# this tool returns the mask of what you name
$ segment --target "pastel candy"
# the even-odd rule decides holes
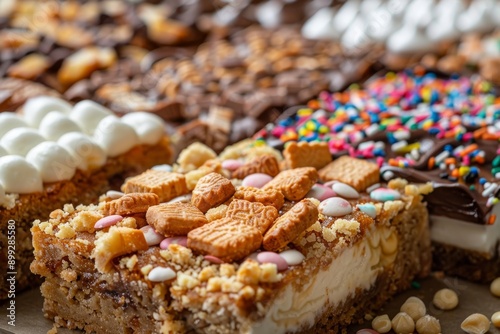
[[[358,209],[366,214],[372,218],[375,218],[377,214],[376,209],[376,208],[373,204],[369,203],[365,203],[367,204],[358,204],[357,207]]]
[[[329,187],[331,188],[334,184],[340,182],[336,180],[331,180],[333,181],[329,181],[323,184],[324,186]]]
[[[123,217],[119,215],[111,215],[102,218],[95,223],[94,228],[96,229],[100,229],[108,227],[115,225],[120,221],[124,218]]]
[[[146,225],[148,226],[145,226],[140,229],[144,234],[146,241],[149,246],[154,246],[160,244],[161,242],[164,238],[164,236],[156,232],[152,226]]]
[[[177,244],[182,246],[187,247],[187,237],[168,237],[170,238],[165,238],[162,242],[161,240],[160,247],[162,249],[168,249],[169,245],[173,244]]]
[[[153,170],[169,172],[172,172],[172,166],[171,166],[167,164],[163,164],[161,165],[156,165],[151,168]]]
[[[273,252],[260,252],[257,256],[257,261],[261,263],[274,263],[277,267],[278,271],[286,270],[288,268],[288,264],[285,259],[278,254]]]
[[[308,198],[315,198],[319,200],[320,201],[322,201],[328,198],[336,196],[335,192],[329,187],[319,184],[315,184],[311,189],[306,195],[305,197]]]
[[[262,188],[262,187],[273,179],[272,177],[266,174],[260,173],[257,173],[246,176],[243,180],[242,183],[243,186],[249,186],[257,188]]]
[[[318,208],[321,213],[327,216],[337,217],[346,215],[352,212],[352,207],[350,203],[344,199],[339,197],[332,197],[321,202]]]
[[[237,169],[243,165],[243,164],[241,161],[233,159],[227,159],[222,162],[222,168],[227,169],[225,170],[233,171]]]
[[[378,188],[370,193],[370,197],[374,200],[385,202],[386,201],[396,200],[401,198],[401,194],[397,191],[392,189],[382,188]]]
[[[125,194],[122,192],[113,190],[109,190],[111,191],[106,192],[106,197],[110,199],[116,199],[120,198]]]
[[[291,250],[286,250],[280,253],[279,255],[286,261],[289,266],[299,265],[300,264],[304,261],[305,257],[302,253],[294,249],[289,249]]]
[[[356,334],[378,334],[380,333],[372,329],[361,329],[356,332]]]
[[[359,198],[360,196],[358,192],[353,188],[345,183],[337,182],[332,185],[332,188],[335,193],[339,196],[345,198],[352,199]]]
[[[224,263],[224,261],[217,257],[210,255],[205,255],[204,258],[206,260],[209,262],[216,264],[220,264]]]
[[[161,282],[165,281],[170,280],[176,277],[176,272],[175,272],[170,268],[160,267],[156,267],[151,270],[148,275],[148,279],[153,282]]]

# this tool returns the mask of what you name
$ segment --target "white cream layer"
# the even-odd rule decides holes
[[[267,311],[264,319],[257,323],[252,324],[250,328],[242,331],[246,333],[265,334],[275,334],[293,332],[312,327],[325,311],[325,307],[331,306],[335,307],[340,305],[355,293],[357,289],[368,290],[373,286],[377,277],[382,271],[384,266],[393,262],[397,254],[397,238],[392,229],[385,227],[380,227],[373,230],[354,246],[346,249],[324,270],[320,271],[298,290],[295,286],[289,285],[281,291]]]
[[[495,248],[500,241],[500,222],[498,217],[500,217],[500,205],[495,205],[491,214],[495,214],[497,218],[494,224],[490,225],[481,225],[440,216],[430,216],[431,226],[431,240],[437,242],[464,249],[493,255],[495,252]]]

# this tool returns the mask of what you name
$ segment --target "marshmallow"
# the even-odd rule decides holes
[[[336,36],[335,31],[333,25],[333,20],[335,16],[335,10],[331,8],[321,8],[312,16],[306,21],[302,28],[301,32],[304,37],[310,39],[334,39]]]
[[[0,143],[5,149],[9,154],[16,155],[24,156],[34,147],[40,143],[47,140],[36,130],[28,128],[15,128],[6,133],[0,141]]]
[[[43,191],[43,183],[39,172],[35,166],[28,162],[25,158],[19,156],[9,155],[0,158],[0,181],[6,193],[12,193],[25,194],[39,192]]]
[[[89,135],[93,135],[95,129],[99,123],[102,119],[108,116],[113,115],[112,111],[105,107],[97,103],[90,100],[84,100],[77,103],[73,108],[69,115],[70,119],[74,121],[82,128],[85,133]]]
[[[78,169],[85,171],[89,169],[96,169],[104,165],[107,159],[106,154],[102,148],[98,145],[89,137],[83,133],[75,132],[71,132],[59,137],[58,144],[63,147],[72,155]]]
[[[72,120],[65,115],[58,112],[50,112],[45,116],[40,124],[39,129],[40,133],[49,140],[56,141],[63,135],[70,132],[81,132],[80,127]]]
[[[102,147],[109,157],[115,157],[126,152],[139,143],[139,138],[134,129],[129,125],[123,122],[114,116],[107,116],[99,122],[99,123],[94,134],[94,140]]]
[[[15,128],[24,127],[28,127],[27,123],[15,113],[11,112],[3,112],[1,113],[0,114],[0,138],[4,136],[7,132]]]
[[[150,113],[144,112],[133,112],[125,115],[121,118],[122,122],[129,125],[134,128],[139,137],[140,143],[143,144],[148,144],[152,145],[158,143],[164,134],[165,133],[164,126],[162,119],[159,117]]]
[[[54,142],[43,142],[36,146],[27,154],[26,159],[36,167],[40,173],[43,182],[57,182],[71,179],[74,175],[76,170],[74,159],[63,147]]]
[[[24,104],[23,109],[24,118],[29,125],[33,127],[38,127],[43,118],[51,111],[61,112],[59,113],[67,114],[71,111],[72,107],[69,103],[63,100],[54,97],[46,96],[41,96],[39,97],[31,98]]]

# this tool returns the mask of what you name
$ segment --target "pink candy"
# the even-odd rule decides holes
[[[335,192],[329,187],[319,184],[315,184],[311,189],[306,195],[305,197],[308,198],[312,197],[317,199],[320,201],[322,201],[328,198],[336,196]]]
[[[210,255],[205,255],[204,258],[206,260],[209,262],[216,264],[220,264],[224,263],[224,261],[217,257]]]
[[[160,247],[162,249],[168,249],[169,245],[173,244],[177,244],[182,246],[187,247],[187,237],[180,236],[182,237],[173,237],[165,238],[162,242],[161,240]]]
[[[278,254],[273,252],[260,252],[257,256],[257,261],[261,263],[274,263],[277,267],[278,271],[282,271],[287,269],[288,268],[288,264],[285,259]]]
[[[233,159],[227,159],[222,162],[222,168],[226,169],[230,171],[234,171],[243,165],[243,164],[241,161]]]
[[[344,199],[339,197],[333,197],[325,200],[320,203],[318,207],[319,212],[327,216],[338,217],[346,215],[352,213],[352,207],[350,203]]]
[[[97,221],[94,226],[95,229],[100,229],[108,227],[115,225],[123,219],[123,217],[119,215],[112,215],[101,218]]]
[[[272,177],[266,174],[260,173],[257,173],[246,176],[243,180],[242,183],[243,186],[249,186],[257,188],[262,188],[262,187],[273,179]]]
[[[154,246],[160,244],[161,242],[164,238],[164,236],[156,232],[152,226],[147,225],[139,229],[144,233],[144,234],[146,241],[149,246]]]

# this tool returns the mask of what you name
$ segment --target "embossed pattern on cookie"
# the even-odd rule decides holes
[[[252,226],[244,224],[226,217],[212,222],[189,232],[187,243],[188,247],[203,254],[212,255],[217,257],[227,262],[237,261],[250,254],[261,246],[262,242],[262,235],[258,229]]]
[[[149,170],[134,177],[128,178],[121,188],[123,192],[128,193],[138,192],[155,193],[159,198],[160,202],[166,202],[176,197],[187,193],[188,191],[184,175],[177,173],[168,172],[156,170]]]
[[[354,158],[347,156],[343,156],[338,158],[320,170],[319,173],[321,180],[325,182],[335,180],[345,183],[355,188],[359,192],[365,191],[370,186],[379,182],[379,169],[376,164],[368,161]]]
[[[199,180],[192,193],[191,203],[198,208],[201,212],[206,213],[211,208],[220,205],[226,201],[235,193],[235,189],[231,181],[217,173],[210,173]]]
[[[318,173],[314,167],[304,167],[284,171],[283,171],[261,189],[275,189],[281,191],[286,199],[293,201],[302,200],[318,179]]]
[[[208,221],[204,214],[196,207],[189,203],[175,202],[177,203],[169,203],[152,206],[147,210],[146,217],[148,224],[154,227],[157,232],[166,236],[183,235],[187,235],[188,232],[203,225],[208,223]]]
[[[118,199],[108,202],[104,203],[104,209],[107,214],[112,215],[128,215],[141,213],[145,213],[149,207],[159,204],[159,199],[157,195],[153,193],[130,193],[124,195]]]
[[[271,188],[267,189],[263,189],[247,186],[240,186],[236,191],[234,195],[234,199],[241,199],[246,200],[252,202],[259,202],[267,206],[268,205],[273,206],[279,210],[283,206],[284,202],[284,196],[279,190]]]
[[[295,239],[303,232],[317,221],[319,213],[316,205],[307,199],[304,199],[292,207],[292,209],[287,212],[282,216],[277,219],[273,225],[264,236],[263,243],[264,250],[272,251],[277,251],[283,249],[287,244]]]
[[[322,168],[332,161],[331,155],[328,146],[327,142],[289,142],[286,146],[283,152],[287,167],[291,168],[312,167],[318,169]]]
[[[251,202],[244,200],[235,199],[230,204],[226,212],[225,217],[229,218],[234,221],[239,221],[244,224],[252,226],[258,229],[263,234],[267,231],[272,224],[278,217],[278,212],[276,208],[272,206],[266,206],[258,202]]]
[[[266,154],[255,158],[249,162],[235,170],[232,175],[233,179],[234,178],[242,179],[249,175],[257,173],[261,173],[269,175],[275,177],[280,171],[279,164],[277,160],[274,156]]]

